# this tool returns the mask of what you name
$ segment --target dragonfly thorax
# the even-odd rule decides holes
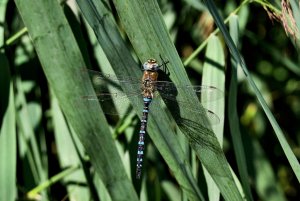
[[[148,59],[147,62],[146,61],[143,65],[143,70],[148,71],[158,71],[160,67],[157,63],[158,62],[154,59]]]
[[[144,72],[142,80],[142,92],[144,97],[153,98],[153,95],[156,89],[156,85],[155,84],[157,80],[158,76],[158,72],[154,71],[147,71],[149,70],[145,71]]]

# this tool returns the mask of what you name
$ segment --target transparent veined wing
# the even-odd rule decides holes
[[[142,107],[143,100],[141,88],[141,80],[126,76],[116,76],[109,74],[104,74],[97,71],[84,69],[80,72],[90,79],[94,88],[96,95],[88,95],[80,97],[85,101],[96,101],[100,102],[104,113],[114,115],[131,113],[131,104],[138,104]],[[191,114],[202,115],[200,116],[206,115],[210,121],[211,124],[218,124],[220,120],[216,114],[206,109],[200,110],[195,104],[191,104],[187,97],[181,98],[178,97],[178,90],[184,90],[189,94],[196,94],[197,96],[202,102],[213,101],[223,97],[223,92],[220,90],[212,86],[203,86],[181,85],[175,85],[171,82],[163,81],[156,81],[155,83],[157,92],[162,98],[167,106],[171,106],[171,112],[179,118],[182,116],[187,116]],[[154,98],[150,106],[150,113],[154,113],[152,111],[153,107],[161,107],[162,105],[158,99]],[[125,88],[126,92],[124,92],[122,86]]]
[[[81,97],[82,101],[94,102],[92,101],[100,102],[103,112],[107,114],[116,115],[126,114],[130,113],[132,108],[131,105],[134,104],[142,104],[141,84],[140,80],[125,76],[118,77],[110,74],[104,74],[97,71],[90,70],[86,69],[82,69],[80,72],[82,77],[88,77],[92,83],[96,95],[92,92],[87,92],[87,95]],[[125,88],[126,92],[125,92],[121,86]]]
[[[91,80],[101,80],[112,81],[120,83],[141,83],[141,79],[137,79],[133,77],[125,76],[117,76],[110,74],[101,73],[101,72],[88,69],[81,69],[80,72],[81,75],[85,75],[89,76]]]
[[[167,99],[180,101],[187,102],[189,97],[178,99],[180,97],[177,97],[178,93],[179,90],[183,90],[189,94],[192,95],[196,95],[201,102],[208,102],[217,100],[223,97],[224,97],[224,93],[219,89],[213,86],[195,85],[176,85],[171,82],[163,81],[157,81],[156,83],[156,87],[162,97]]]
[[[159,94],[167,105],[171,108],[172,112],[176,111],[182,117],[187,117],[190,115],[202,115],[200,116],[206,115],[209,120],[211,125],[219,124],[220,120],[219,117],[211,111],[204,108],[198,108],[201,106],[191,103],[190,97],[195,94],[201,102],[206,102],[218,100],[224,96],[223,92],[217,88],[212,86],[192,85],[176,85],[170,82],[164,81],[157,81],[156,88]],[[191,96],[179,97],[178,95],[178,90],[183,90]],[[203,119],[202,125],[207,126],[207,122]]]

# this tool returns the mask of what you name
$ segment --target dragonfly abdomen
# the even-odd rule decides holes
[[[137,159],[136,174],[136,178],[139,179],[140,179],[141,175],[143,159],[144,154],[145,142],[145,137],[146,133],[148,116],[149,110],[149,106],[152,100],[152,98],[143,97],[144,106],[143,109],[143,114],[141,120],[141,125],[139,133],[139,137],[137,155]]]

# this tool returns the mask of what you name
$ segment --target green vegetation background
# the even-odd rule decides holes
[[[0,200],[196,200],[300,200],[300,168],[299,164],[300,150],[300,99],[300,75],[299,54],[300,6],[298,1],[266,1],[262,0],[228,1],[206,1],[187,0],[183,1],[127,0],[100,1],[88,0],[66,1],[0,0],[0,7],[0,101]],[[80,72],[86,67],[121,77],[128,76],[139,80],[142,73],[140,69],[141,63],[152,57],[159,59],[160,55],[168,61],[169,79],[177,85],[212,85],[225,92],[222,98],[200,104],[195,95],[179,88],[177,99],[187,100],[191,107],[203,112],[207,108],[219,116],[220,123],[209,128],[203,128],[201,122],[208,122],[207,116],[190,115],[188,108],[180,108],[182,118],[178,118],[170,108],[151,108],[154,115],[149,118],[146,152],[142,180],[135,180],[137,137],[142,105],[128,96],[134,110],[129,114],[118,118],[104,115],[99,103],[82,100],[81,96],[94,94],[90,80]],[[130,86],[123,85],[122,89],[128,94]],[[123,108],[129,105],[118,105]]]

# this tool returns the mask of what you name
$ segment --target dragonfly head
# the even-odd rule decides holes
[[[148,59],[147,62],[146,61],[143,65],[143,70],[154,71],[160,70],[159,69],[160,66],[158,65],[156,60],[154,59]]]

